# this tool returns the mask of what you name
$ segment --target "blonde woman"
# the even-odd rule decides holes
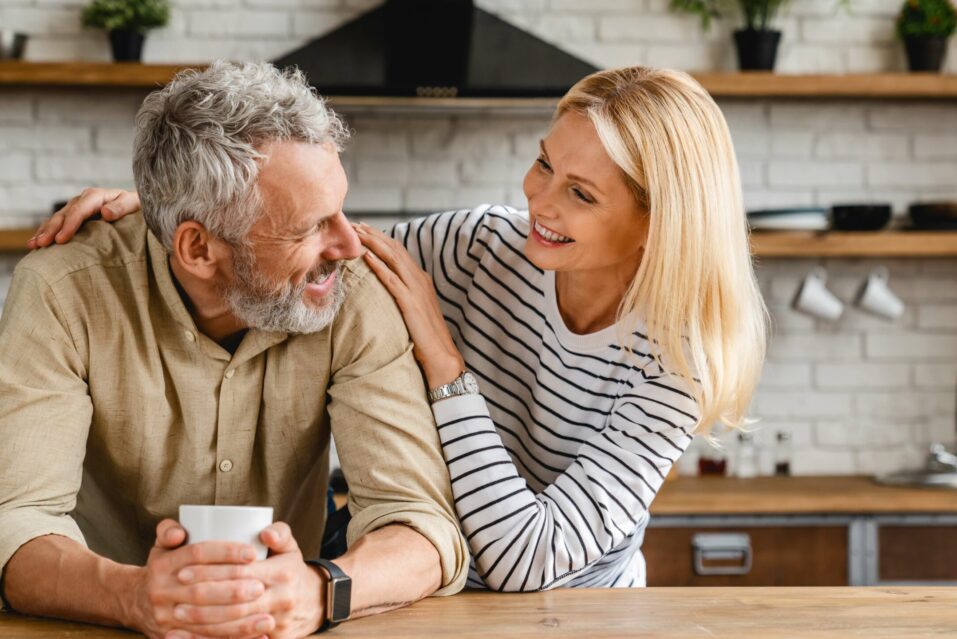
[[[596,73],[582,80],[560,101],[550,129],[524,181],[528,212],[488,205],[426,217],[395,227],[391,238],[362,224],[355,229],[368,251],[365,258],[396,300],[415,343],[415,354],[426,376],[460,521],[473,553],[469,586],[507,591],[532,591],[564,586],[625,587],[645,585],[645,566],[640,548],[649,517],[648,509],[670,468],[691,442],[693,433],[720,422],[733,427],[742,424],[764,360],[767,316],[753,273],[737,166],[728,129],[717,105],[697,82],[682,72],[635,67]],[[134,194],[97,191],[44,226],[46,244],[68,218],[61,242],[100,205],[112,200],[111,219],[139,208]]]

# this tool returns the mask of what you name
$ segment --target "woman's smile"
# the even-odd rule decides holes
[[[572,238],[564,236],[548,228],[535,219],[532,230],[533,237],[541,244],[548,247],[559,247],[566,246],[574,242]]]

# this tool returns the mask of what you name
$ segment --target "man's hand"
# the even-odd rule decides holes
[[[167,519],[158,524],[156,542],[133,590],[129,625],[153,639],[216,636],[247,638],[259,637],[273,630],[275,622],[271,616],[260,612],[263,605],[264,581],[252,573],[252,565],[255,560],[255,550],[251,545],[231,542],[205,542],[183,546],[187,532],[175,521]],[[202,610],[206,616],[219,612],[215,628],[209,628],[188,611]]]
[[[242,567],[242,573],[265,587],[261,596],[238,603],[226,603],[222,605],[194,604],[179,604],[175,611],[181,628],[187,628],[204,636],[247,636],[250,629],[269,634],[270,639],[299,639],[313,633],[323,622],[325,611],[325,579],[321,578],[318,571],[307,565],[288,525],[278,521],[261,532],[261,540],[272,552],[268,559]],[[193,577],[188,583],[202,584],[233,576],[224,574],[222,566],[198,565],[190,568]],[[260,618],[268,619],[272,626],[248,626],[247,621]]]

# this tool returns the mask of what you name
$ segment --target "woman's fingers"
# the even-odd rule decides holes
[[[407,285],[411,285],[422,271],[402,244],[381,232],[361,223],[355,226],[360,242],[385,264]]]
[[[59,231],[62,226],[64,217],[64,210],[68,207],[64,207],[55,213],[47,220],[40,225],[34,235],[27,243],[27,248],[34,249],[49,246],[53,241],[55,234]]]
[[[120,191],[118,196],[107,202],[101,210],[102,215],[105,220],[114,221],[121,219],[127,215],[135,213],[140,210],[140,200],[137,192],[133,191]]]
[[[55,241],[60,244],[68,242],[76,233],[82,224],[91,217],[100,212],[104,205],[121,195],[124,191],[117,189],[87,189],[64,209],[64,220],[62,228],[55,235]]]
[[[375,274],[395,300],[401,311],[405,314],[405,302],[408,292],[408,288],[396,273],[372,251],[365,251],[364,258],[367,263]]]
[[[118,189],[87,188],[77,196],[73,198],[39,227],[36,234],[27,243],[28,248],[34,249],[48,246],[54,243],[65,243],[72,239],[85,221],[101,211],[105,220],[114,221],[139,209],[139,194]]]

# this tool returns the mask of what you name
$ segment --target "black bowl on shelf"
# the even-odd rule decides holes
[[[908,211],[914,229],[925,230],[957,230],[957,201],[942,201],[940,202],[932,202],[914,203],[909,206]]]
[[[846,231],[875,231],[884,228],[890,220],[892,213],[892,208],[890,204],[841,204],[831,206],[831,224],[834,229]]]

